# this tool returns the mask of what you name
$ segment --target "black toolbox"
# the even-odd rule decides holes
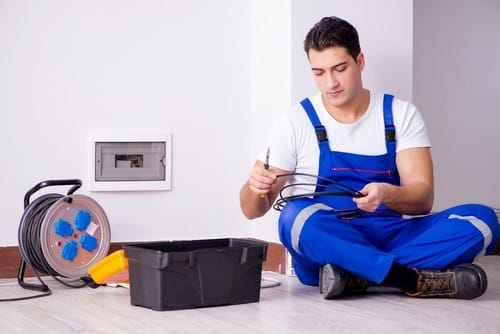
[[[262,265],[266,258],[267,244],[263,242],[244,239],[227,238],[219,239],[161,242],[156,242],[128,245],[124,245],[125,256],[128,260],[129,268],[131,304],[145,307],[160,311],[165,310],[183,309],[210,306],[258,302],[260,298],[260,288]]]

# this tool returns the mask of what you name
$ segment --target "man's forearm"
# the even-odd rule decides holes
[[[402,186],[398,186],[387,184],[386,187],[386,194],[384,198],[383,204],[389,208],[402,214],[415,215],[427,214],[431,211],[434,199],[434,193],[431,185],[423,182],[417,182],[415,183]]]

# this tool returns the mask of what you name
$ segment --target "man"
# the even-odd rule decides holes
[[[482,295],[487,289],[487,278],[483,269],[471,262],[493,250],[499,233],[498,220],[494,209],[478,204],[461,205],[429,216],[434,196],[433,171],[429,140],[422,117],[414,105],[388,95],[376,94],[363,87],[361,74],[366,61],[360,47],[357,31],[351,24],[337,17],[326,17],[316,24],[305,37],[304,46],[319,93],[304,100],[277,120],[267,141],[267,160],[265,150],[254,165],[240,193],[241,212],[250,219],[262,216],[272,207],[279,194],[278,207],[282,208],[279,223],[280,239],[293,258],[295,272],[300,281],[309,285],[318,285],[323,296],[328,299],[351,293],[359,293],[374,285],[400,288],[409,296],[471,299]]]

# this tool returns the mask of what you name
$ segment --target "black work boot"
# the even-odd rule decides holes
[[[319,276],[319,284],[320,292],[325,299],[331,299],[341,295],[355,294],[364,293],[371,284],[367,281],[354,275],[348,273],[338,267],[330,264],[326,264],[320,268]]]
[[[417,297],[439,297],[465,299],[472,299],[481,296],[487,290],[487,278],[486,274],[482,268],[474,264],[462,264],[444,271],[432,270],[416,270],[419,275],[417,286],[417,292],[413,293],[407,293],[407,295]]]

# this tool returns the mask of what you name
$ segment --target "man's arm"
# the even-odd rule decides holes
[[[366,185],[361,191],[366,197],[352,199],[357,203],[359,208],[365,211],[373,212],[381,203],[393,210],[403,214],[414,215],[426,214],[431,211],[434,199],[434,192],[433,169],[432,160],[430,152],[430,148],[412,148],[403,150],[397,153],[396,158],[396,163],[400,177],[401,186],[396,186],[385,183],[371,183]]]
[[[243,213],[249,220],[263,216],[272,206],[278,195],[280,190],[286,183],[289,177],[277,177],[277,175],[288,173],[288,172],[271,166],[267,170],[261,161],[256,161],[250,173],[247,181],[242,187],[240,191],[240,206]]]

